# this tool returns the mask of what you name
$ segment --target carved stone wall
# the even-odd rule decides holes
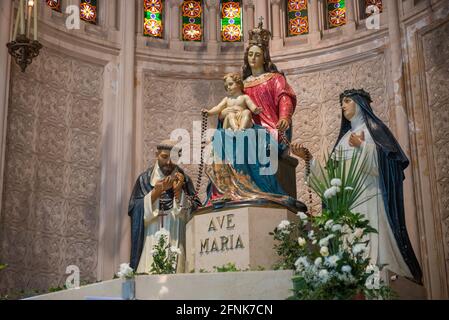
[[[24,74],[12,63],[10,104],[8,114],[6,161],[0,235],[0,260],[9,265],[0,278],[0,290],[12,292],[46,289],[64,284],[66,267],[70,265],[79,266],[81,274],[81,281],[91,281],[96,279],[98,235],[98,217],[100,174],[103,68],[45,49]]]
[[[293,121],[294,126],[293,141],[298,141],[302,143],[317,157],[322,159],[333,146],[337,138],[341,122],[341,110],[339,100],[339,96],[344,90],[354,88],[363,88],[370,93],[373,99],[372,105],[375,112],[385,123],[389,124],[389,117],[385,60],[385,56],[382,54],[375,57],[324,70],[298,75],[288,75],[288,80],[298,97],[297,107]],[[304,183],[304,162],[300,161],[297,173],[298,198],[305,202],[308,198],[307,189]],[[321,204],[314,196],[313,207],[316,213],[320,210]]]
[[[179,79],[155,77],[148,73],[144,74],[143,103],[144,108],[143,112],[144,159],[144,168],[152,165],[154,161],[156,148],[157,143],[165,139],[169,139],[172,131],[180,128],[185,129],[189,132],[192,144],[193,142],[193,122],[196,121],[201,124],[201,109],[213,107],[220,102],[226,94],[221,80]],[[188,165],[181,165],[195,182],[198,174],[196,164],[190,164]],[[203,198],[205,193],[207,177],[203,176],[203,186],[200,192]],[[216,120],[211,117],[209,121],[209,128],[216,128]],[[193,159],[193,153],[190,158]]]
[[[422,43],[425,66],[424,65],[425,73],[427,97],[427,104],[429,109],[433,157],[433,164],[435,171],[435,177],[436,181],[432,181],[437,185],[438,194],[437,197],[440,210],[440,216],[442,220],[436,223],[441,223],[445,244],[446,269],[449,270],[449,162],[449,71],[449,41],[447,41],[447,35],[449,32],[449,21],[446,22],[423,36]]]

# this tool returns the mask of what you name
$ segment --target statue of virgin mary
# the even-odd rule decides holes
[[[269,50],[269,40],[272,34],[260,24],[257,28],[249,32],[249,46],[245,51],[243,71],[244,91],[262,111],[257,115],[253,115],[253,127],[242,131],[223,130],[222,121],[232,109],[227,107],[219,116],[218,127],[213,139],[213,148],[214,164],[206,167],[206,172],[210,180],[206,204],[222,205],[227,202],[238,203],[274,203],[282,205],[295,212],[308,210],[305,205],[286,193],[279,182],[276,174],[279,167],[279,156],[285,152],[291,139],[292,118],[296,105],[296,96],[284,76],[271,61]]]

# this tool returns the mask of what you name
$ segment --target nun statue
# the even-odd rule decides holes
[[[343,161],[351,161],[352,153],[357,150],[362,158],[368,160],[363,168],[367,174],[365,185],[366,189],[361,197],[368,200],[354,208],[354,212],[362,213],[369,220],[372,227],[378,230],[378,234],[370,233],[369,256],[371,263],[381,266],[397,275],[405,277],[417,283],[422,284],[422,272],[407,234],[404,210],[403,190],[404,170],[409,166],[409,161],[394,136],[388,128],[374,113],[370,104],[372,101],[370,95],[365,90],[345,90],[340,97],[340,103],[342,107],[342,119],[340,132],[333,150],[342,150],[332,153],[332,157],[341,156]],[[296,142],[292,147],[292,152],[305,160],[309,155],[308,150]],[[314,166],[312,161],[312,171]]]

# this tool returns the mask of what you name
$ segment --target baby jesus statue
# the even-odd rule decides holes
[[[203,108],[202,112],[210,116],[213,115],[218,115],[223,112],[224,112],[225,117],[223,121],[223,129],[242,130],[253,127],[252,117],[252,113],[256,114],[260,114],[262,110],[253,102],[249,96],[243,93],[243,88],[244,86],[240,74],[236,73],[230,73],[225,75],[223,79],[224,81],[225,89],[228,94],[218,105],[209,110]]]

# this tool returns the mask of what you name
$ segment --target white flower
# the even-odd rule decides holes
[[[319,243],[320,247],[327,247],[329,244],[329,240],[335,237],[335,235],[331,234],[326,237],[322,239],[321,239]]]
[[[302,247],[306,244],[306,240],[304,238],[300,237],[298,239],[298,243],[300,247]]]
[[[341,179],[337,178],[335,178],[331,180],[331,185],[336,187],[340,187],[342,184],[342,183]]]
[[[324,282],[326,282],[328,280],[329,276],[329,272],[327,270],[323,269],[321,270],[320,270],[318,275],[320,279]]]
[[[352,191],[355,189],[352,187],[345,187],[344,191],[345,190],[348,191]]]
[[[165,237],[166,241],[167,241],[169,237],[169,232],[165,229],[163,228],[161,229],[155,233],[155,238],[156,242],[159,242],[161,237]]]
[[[120,278],[124,279],[127,278],[131,278],[133,275],[134,274],[134,270],[130,267],[128,263],[123,263],[120,265],[120,269],[118,273],[117,274]]]
[[[317,239],[314,239],[312,242],[313,246],[314,245],[317,243]]]
[[[363,244],[356,244],[353,248],[352,250],[354,255],[356,255],[360,253],[365,252],[367,250],[367,246],[366,245],[362,243]]]
[[[334,223],[335,222],[331,219],[329,220],[325,223],[325,229],[328,229],[332,227]]]
[[[335,237],[335,235],[333,234],[331,234],[326,237],[322,239],[321,239],[319,243],[320,247],[327,246],[328,246],[329,242],[329,240]]]
[[[337,194],[336,190],[334,188],[336,187],[332,187],[330,188],[326,190],[325,189],[324,195],[323,193],[324,198],[329,199],[333,197]]]
[[[286,228],[290,225],[290,222],[286,220],[283,220],[278,226],[277,228],[280,230],[282,230]]]
[[[322,239],[319,241],[319,246],[322,247],[328,246],[329,242],[329,240],[327,237]]]
[[[366,279],[365,285],[367,289],[372,290],[376,290],[380,289],[380,273],[378,270],[376,271]]]
[[[335,224],[337,225],[332,226],[331,230],[333,231],[331,232],[336,232],[341,230],[342,228],[343,227],[339,224]]]
[[[341,190],[341,188],[337,186],[333,186],[332,188],[334,189],[335,194],[339,193]]]
[[[300,212],[297,213],[297,216],[302,220],[307,220],[308,218],[308,217],[305,213],[300,211]]]
[[[310,230],[312,231],[309,231],[308,236],[309,239],[313,240],[314,238],[314,230]]]
[[[326,258],[326,264],[330,266],[331,267],[336,267],[337,265],[337,263],[340,259],[341,258],[336,255],[332,255],[332,256]]]
[[[322,248],[321,246],[320,253],[321,255],[325,257],[327,257],[329,254],[329,250],[327,246],[323,246]]]
[[[342,272],[346,273],[350,273],[352,270],[351,266],[347,265],[343,265],[345,266],[341,266],[343,267],[341,268]]]
[[[365,229],[363,228],[356,228],[354,232],[354,237],[357,238],[361,238],[363,235],[363,233]]]
[[[314,264],[317,268],[318,267],[322,264],[322,259],[323,258],[319,257],[315,259]]]
[[[179,255],[181,254],[181,250],[178,248],[174,246],[171,246],[170,249],[171,252],[174,253],[178,254]]]
[[[375,265],[371,264],[367,266],[365,272],[366,273],[379,272],[379,267]]]
[[[298,271],[303,269],[305,267],[306,269],[310,265],[307,259],[307,257],[299,257],[295,262],[294,264]]]

